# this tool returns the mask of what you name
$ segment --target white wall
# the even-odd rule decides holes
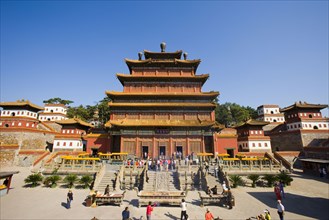
[[[317,129],[314,129],[315,125],[318,129],[317,130],[325,130],[329,130],[329,122],[325,122],[326,121],[322,122],[299,122],[291,123],[287,124],[287,128],[289,131],[293,130],[297,130],[301,129],[306,130],[315,130]]]
[[[56,140],[56,139],[54,140],[53,149],[61,150],[65,149],[66,150],[83,150],[83,145],[82,140],[72,140],[68,139],[62,140]],[[72,143],[72,146],[70,146],[70,143]],[[64,147],[64,142],[66,143]]]
[[[1,112],[1,116],[5,116],[18,117],[25,117],[32,118],[36,119],[38,116],[39,115],[35,112],[30,111],[26,110],[2,110]]]

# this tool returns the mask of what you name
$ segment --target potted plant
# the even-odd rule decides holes
[[[54,188],[57,186],[57,182],[61,180],[61,177],[57,175],[53,175],[48,177],[44,180],[44,184],[49,187]]]
[[[284,184],[289,186],[293,180],[293,178],[286,173],[282,172],[279,174],[277,174],[277,180],[282,181]]]
[[[70,174],[68,175],[64,178],[64,182],[66,182],[69,188],[71,188],[75,185],[74,184],[78,179],[77,175],[74,174]]]
[[[251,174],[247,176],[248,179],[252,181],[252,187],[256,188],[254,187],[256,187],[256,183],[260,178],[261,177],[257,174]]]
[[[277,180],[276,175],[272,174],[266,174],[261,178],[266,181],[267,181],[267,185],[268,187],[272,187],[275,181]]]
[[[79,182],[82,184],[83,184],[83,185],[85,189],[88,188],[93,180],[93,179],[92,177],[88,175],[83,175],[85,176],[82,176]]]
[[[232,184],[232,188],[236,188],[238,185],[242,185],[243,183],[241,176],[237,175],[230,175],[229,177],[230,181]]]
[[[31,185],[31,187],[35,187],[39,185],[40,182],[42,182],[43,178],[41,174],[39,173],[35,174],[32,174],[27,177],[24,181],[24,182],[28,184],[29,182]]]

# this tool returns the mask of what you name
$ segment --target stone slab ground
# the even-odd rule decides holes
[[[137,208],[138,201],[135,191],[126,191],[124,202],[121,207],[117,206],[102,206],[94,208],[84,206],[83,201],[89,193],[89,190],[79,189],[73,189],[74,197],[71,209],[65,209],[66,195],[68,189],[59,187],[53,189],[40,186],[36,188],[24,188],[24,178],[31,173],[29,168],[14,167],[12,168],[1,168],[1,171],[16,170],[21,172],[13,176],[12,188],[8,194],[0,198],[0,220],[23,219],[43,219],[90,219],[95,217],[101,220],[109,219],[121,219],[121,213],[125,206],[129,207],[132,219],[138,219],[142,216],[145,218],[146,207]],[[286,187],[286,197],[282,202],[286,208],[285,220],[290,219],[296,220],[303,219],[329,219],[329,185],[328,181],[320,178],[304,175],[300,172],[295,172],[293,175],[294,180],[291,186]],[[201,207],[199,197],[196,191],[189,192],[187,197],[188,209],[187,213],[189,214],[191,220],[204,219],[204,215],[207,208],[209,208],[216,218],[218,216],[223,219],[245,219],[263,213],[263,209],[268,209],[271,213],[273,219],[278,219],[275,196],[272,188],[263,188],[239,187],[232,190],[236,200],[236,206],[231,210],[213,205],[209,206]],[[152,215],[152,220],[169,219],[173,220],[180,218],[180,208],[175,206],[169,207],[161,206],[154,208]]]

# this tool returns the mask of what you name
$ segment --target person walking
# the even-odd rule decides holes
[[[146,209],[146,214],[147,220],[151,220],[151,214],[153,210],[153,208],[151,204],[151,203],[150,201]]]
[[[227,195],[226,200],[227,198],[227,205],[228,209],[232,209],[233,205],[232,200],[233,200],[233,196],[231,191],[229,187],[227,193]]]
[[[71,207],[71,203],[73,199],[73,194],[72,190],[68,190],[70,191],[67,193],[67,209],[70,209]]]
[[[284,217],[285,207],[282,205],[281,200],[277,200],[277,204],[278,202],[277,207],[278,210],[277,211],[280,218],[280,220],[284,220]]]
[[[182,198],[182,201],[180,205],[181,207],[181,218],[179,219],[183,220],[183,218],[186,220],[187,220],[188,216],[187,218],[187,205],[184,198],[183,200]]]
[[[129,213],[128,207],[124,207],[126,208],[122,211],[122,220],[129,220],[130,216],[130,211]]]
[[[214,220],[214,217],[208,208],[207,208],[205,216],[205,220]]]
[[[279,185],[276,183],[275,182],[274,190],[276,197],[277,200],[281,200],[281,194]]]
[[[284,182],[281,180],[279,183],[280,193],[283,199],[284,197],[285,199],[284,186]]]
[[[104,192],[104,195],[108,196],[110,191],[109,186],[110,185],[107,185]]]

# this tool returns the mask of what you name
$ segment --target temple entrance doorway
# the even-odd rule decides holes
[[[160,158],[164,159],[166,154],[165,151],[166,153],[166,147],[164,146],[160,146],[159,148],[159,152]]]
[[[176,159],[178,154],[178,156],[181,155],[182,155],[183,149],[183,147],[181,146],[176,146]]]
[[[227,149],[227,154],[229,154],[229,158],[234,158],[234,149]]]
[[[142,146],[142,157],[143,159],[147,159],[148,155],[148,146]]]

